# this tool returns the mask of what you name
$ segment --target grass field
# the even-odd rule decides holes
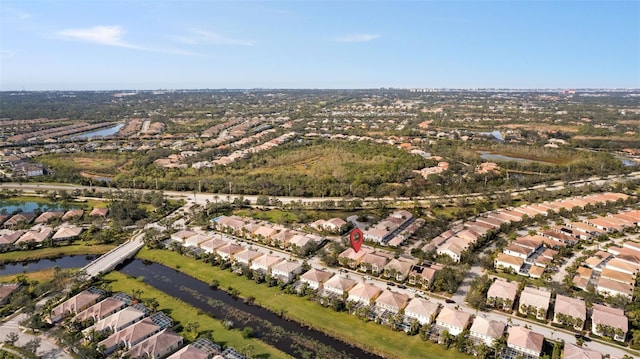
[[[200,310],[162,292],[142,282],[118,272],[111,272],[103,278],[110,284],[113,291],[119,291],[130,293],[132,289],[136,288],[142,291],[142,298],[152,297],[158,301],[158,309],[166,312],[176,321],[180,321],[184,327],[188,322],[197,322],[201,325],[197,328],[199,332],[212,331],[215,342],[233,347],[240,352],[249,345],[253,346],[252,354],[257,358],[271,358],[275,359],[284,358],[291,358],[288,355],[256,339],[244,339],[240,330],[227,330],[220,321],[203,314]],[[189,339],[193,339],[190,333],[179,333]]]
[[[31,261],[46,258],[51,258],[63,256],[80,255],[93,255],[105,253],[116,246],[114,245],[82,244],[72,244],[72,245],[57,247],[51,247],[25,251],[14,251],[0,254],[0,262],[12,262]]]
[[[214,279],[219,281],[220,288],[227,289],[231,287],[239,292],[240,297],[255,297],[255,303],[278,313],[283,313],[290,318],[297,321],[359,346],[367,350],[389,358],[438,358],[445,359],[470,357],[453,350],[446,350],[441,346],[428,342],[423,341],[417,336],[409,336],[402,332],[393,331],[389,328],[370,322],[365,322],[352,315],[342,312],[336,312],[330,309],[324,308],[315,303],[293,295],[286,294],[275,287],[260,285],[232,273],[180,255],[174,252],[163,250],[149,250],[145,248],[138,253],[139,258],[158,262],[181,271],[207,283]]]
[[[33,281],[43,282],[50,281],[54,276],[54,269],[47,269],[45,270],[37,271],[33,272],[9,275],[0,276],[0,283],[12,282],[19,276],[24,275],[28,280]],[[62,272],[71,271],[63,269]]]

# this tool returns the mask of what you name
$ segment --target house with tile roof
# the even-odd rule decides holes
[[[111,297],[109,297],[84,310],[76,315],[73,320],[80,322],[90,319],[92,319],[94,322],[105,318],[115,313],[127,305],[125,302]]]
[[[412,266],[411,270],[408,276],[408,283],[412,285],[420,285],[424,289],[429,289],[433,281],[436,272],[444,267],[439,265],[435,264],[430,266],[424,266],[416,265]]]
[[[421,325],[430,324],[434,321],[436,316],[438,313],[440,306],[438,303],[431,302],[427,300],[422,298],[417,297],[410,300],[404,310],[405,317],[413,320],[414,319],[418,321]]]
[[[205,252],[210,254],[215,253],[216,250],[229,244],[229,242],[225,240],[217,238],[208,241],[206,241],[200,244],[200,248]]]
[[[544,290],[531,287],[525,287],[520,296],[519,307],[519,312],[526,315],[529,314],[535,315],[537,319],[544,320],[546,318],[550,303],[551,293]]]
[[[90,292],[89,290],[85,290],[70,298],[52,309],[47,319],[48,323],[56,323],[63,319],[63,318],[72,314],[77,314],[97,302],[101,298],[100,294]]]
[[[373,304],[375,299],[382,293],[382,289],[375,285],[370,283],[360,282],[348,291],[349,294],[347,300],[350,301],[359,303],[363,305],[368,306]]]
[[[105,318],[98,321],[92,326],[82,331],[86,336],[93,330],[97,332],[116,332],[126,328],[126,327],[142,320],[146,317],[147,313],[131,306],[132,307],[127,307]]]
[[[114,333],[99,343],[99,346],[104,348],[103,354],[108,355],[115,351],[118,347],[122,346],[124,348],[129,349],[133,346],[150,337],[159,332],[162,328],[156,324],[150,318],[146,318]]]
[[[58,229],[52,237],[56,241],[60,241],[77,239],[83,231],[82,227],[66,224],[58,228]]]
[[[511,311],[515,302],[516,297],[518,289],[518,282],[509,282],[500,279],[496,279],[491,285],[487,293],[487,303],[492,306],[507,311]]]
[[[524,356],[538,358],[542,352],[544,337],[542,334],[536,333],[526,328],[519,326],[513,326],[508,329],[507,347]]]
[[[522,257],[517,257],[507,254],[503,253],[499,253],[494,261],[494,267],[497,269],[508,269],[512,270],[516,273],[519,273],[525,261]]]
[[[447,307],[443,307],[440,312],[436,319],[436,325],[441,333],[444,330],[446,330],[452,335],[456,336],[461,333],[469,326],[471,319],[471,315],[465,312]]]
[[[73,210],[69,210],[62,216],[62,220],[65,221],[69,221],[75,219],[80,218],[84,215],[84,211],[81,209],[71,209]]]
[[[301,262],[295,261],[284,260],[276,264],[271,268],[271,272],[272,276],[280,280],[284,283],[288,283],[292,281],[296,276],[302,272],[303,266]]]
[[[234,260],[236,264],[241,265],[248,267],[252,266],[253,260],[254,260],[264,255],[263,254],[262,252],[261,252],[249,249],[247,249],[243,251],[239,253],[238,253],[234,256]]]
[[[500,338],[504,335],[507,324],[505,322],[490,320],[480,316],[479,316],[474,319],[469,333],[472,339],[477,343],[483,343],[489,347],[493,347],[493,344],[496,339]]]
[[[570,297],[558,294],[555,301],[553,321],[556,323],[570,326],[577,330],[581,330],[586,322],[586,304],[583,299]]]
[[[617,341],[623,342],[625,339],[629,329],[628,324],[628,319],[625,315],[623,310],[606,306],[604,305],[594,303],[592,308],[591,323],[592,321],[591,332],[597,335],[602,336],[610,337]]]
[[[613,297],[619,295],[627,298],[631,300],[633,297],[633,293],[635,286],[627,283],[621,283],[621,282],[602,277],[598,281],[596,288],[596,292],[601,295],[609,297],[609,296]]]
[[[575,345],[569,342],[565,342],[564,347],[564,359],[603,359],[603,355],[599,352],[586,347],[582,346]]]
[[[229,261],[233,261],[235,257],[235,255],[244,251],[244,247],[234,244],[230,243],[226,245],[216,249],[215,252],[222,260]]]
[[[259,257],[253,260],[250,269],[255,271],[259,271],[265,274],[271,274],[272,268],[277,264],[283,261],[283,258],[276,256],[267,254]]]
[[[390,278],[394,279],[399,282],[403,282],[408,276],[412,268],[416,261],[400,257],[399,259],[392,259],[384,266],[383,271],[383,276],[386,278]]]
[[[323,287],[325,293],[329,295],[333,295],[342,296],[355,286],[357,282],[352,279],[342,277],[339,275],[334,275],[324,283]]]
[[[394,292],[389,290],[383,290],[381,294],[375,300],[375,304],[376,308],[394,313],[398,313],[407,306],[410,298],[407,294]]]
[[[180,348],[183,344],[183,337],[167,329],[165,329],[160,332],[146,339],[132,347],[130,350],[122,355],[128,358],[133,359],[142,358],[140,359],[153,358],[162,358],[170,354]]]
[[[384,266],[388,263],[389,259],[385,256],[379,255],[375,253],[366,253],[362,258],[360,262],[358,270],[364,272],[370,272],[375,275],[380,274],[383,270]]]
[[[322,289],[325,282],[329,280],[334,274],[332,272],[321,270],[313,268],[302,274],[300,278],[301,282],[306,283],[309,288],[316,290]]]

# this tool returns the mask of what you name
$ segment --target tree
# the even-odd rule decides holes
[[[24,344],[22,348],[27,351],[35,354],[40,346],[41,342],[41,338],[37,337],[35,337]]]
[[[19,337],[18,333],[16,332],[12,332],[8,334],[7,334],[5,339],[4,342],[9,345],[11,346],[15,346],[15,343],[18,341]]]

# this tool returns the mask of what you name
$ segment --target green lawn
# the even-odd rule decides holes
[[[142,291],[141,297],[146,298],[151,297],[156,299],[159,305],[157,309],[166,311],[175,321],[180,321],[183,327],[189,322],[197,322],[201,325],[197,328],[199,332],[212,331],[215,343],[228,345],[241,352],[248,344],[253,346],[252,352],[255,357],[266,358],[291,358],[288,355],[272,347],[257,339],[244,339],[240,330],[227,330],[220,321],[213,318],[203,313],[198,309],[158,290],[151,286],[119,272],[113,271],[104,276],[104,280],[108,282],[114,292],[121,291],[130,294],[132,289],[136,288]],[[179,333],[189,339],[194,339],[190,333]]]
[[[183,272],[208,283],[214,279],[219,281],[220,289],[227,289],[231,287],[238,290],[240,297],[254,297],[256,303],[277,313],[283,312],[288,317],[339,338],[386,357],[395,358],[467,358],[470,357],[453,350],[446,350],[441,346],[428,342],[423,341],[417,336],[409,336],[402,332],[396,332],[387,327],[370,322],[365,322],[352,315],[343,312],[339,313],[321,306],[304,298],[286,294],[275,287],[268,287],[263,284],[259,285],[235,274],[193,259],[182,256],[174,252],[163,250],[150,250],[143,248],[138,254],[138,258],[154,261],[178,269]]]
[[[47,258],[51,258],[63,256],[80,255],[93,255],[106,253],[106,252],[115,247],[115,245],[109,245],[89,244],[86,243],[82,244],[74,244],[66,246],[56,247],[51,247],[32,250],[18,251],[14,251],[0,254],[0,263],[5,262],[14,262],[29,261]]]

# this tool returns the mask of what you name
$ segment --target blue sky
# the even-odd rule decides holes
[[[301,1],[94,1],[1,0],[0,5],[0,90],[74,90],[200,88],[336,88],[433,87],[462,88],[495,87],[523,88],[640,87],[640,1]]]

